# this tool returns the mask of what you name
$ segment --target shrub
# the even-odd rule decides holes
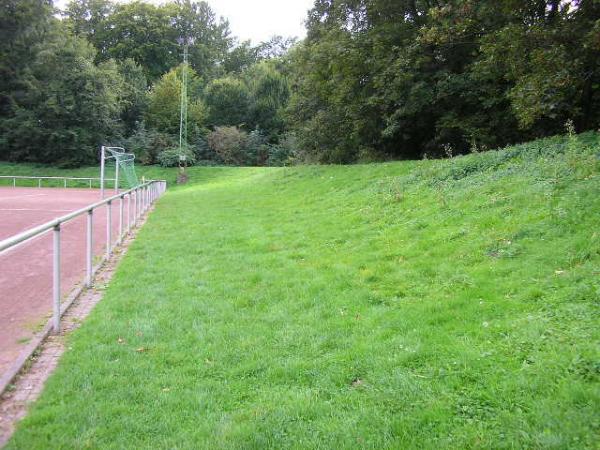
[[[248,140],[248,134],[236,127],[225,126],[223,127],[218,127],[207,136],[208,146],[218,154],[225,164],[242,165],[246,162],[246,148]]]
[[[219,155],[209,146],[207,140],[201,137],[197,137],[190,145],[196,157],[197,163],[198,165],[202,161],[213,163],[211,165],[216,165],[223,162]]]
[[[182,153],[179,148],[170,148],[163,151],[159,154],[157,159],[159,163],[162,167],[177,167],[180,162],[180,156]],[[196,164],[196,157],[191,149],[188,148],[183,150],[183,153],[186,157],[186,164],[189,166]]]
[[[159,132],[153,129],[146,129],[144,122],[139,122],[133,135],[132,135],[123,142],[125,148],[136,155],[136,162],[147,165],[154,164],[157,162],[157,156],[166,150],[172,148],[176,145],[176,138],[171,135]]]
[[[266,163],[269,156],[270,147],[267,143],[267,138],[262,134],[260,130],[257,129],[249,133],[245,150],[245,165],[254,166],[264,166]]]
[[[269,166],[283,166],[291,164],[297,160],[298,150],[298,142],[294,133],[288,133],[283,136],[278,144],[270,146],[268,156],[266,163]]]

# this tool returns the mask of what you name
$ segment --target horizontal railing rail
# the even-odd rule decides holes
[[[13,187],[17,187],[17,180],[37,180],[38,183],[38,187],[42,187],[42,180],[55,181],[62,181],[65,189],[68,185],[67,181],[82,182],[86,181],[91,189],[94,181],[100,186],[101,182],[101,178],[95,177],[71,177],[49,176],[29,176],[7,175],[0,175],[0,180],[12,180]],[[116,178],[109,178],[104,180],[114,182]]]
[[[93,214],[95,209],[106,206],[107,210],[106,219],[106,250],[99,266],[110,257],[115,247],[121,244],[125,235],[129,233],[133,227],[136,227],[139,219],[160,196],[166,191],[167,183],[163,180],[152,180],[144,183],[132,189],[114,195],[80,209],[8,238],[0,242],[0,255],[5,252],[24,242],[42,235],[53,229],[53,329],[57,334],[60,330],[61,306],[61,225],[81,215],[87,214],[86,240],[86,270],[85,285],[89,288],[92,284],[94,274],[93,257],[93,231],[94,225]],[[112,231],[112,205],[114,201],[119,203],[118,238],[113,246]],[[125,218],[125,202],[127,198],[127,212]]]

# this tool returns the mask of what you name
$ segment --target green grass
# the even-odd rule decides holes
[[[193,168],[188,186],[172,188],[160,202],[122,262],[101,303],[69,340],[69,348],[43,393],[8,445],[9,449],[76,448],[278,448],[596,448],[600,438],[600,348],[599,344],[600,250],[600,134],[589,133],[571,139],[556,137],[503,150],[442,161],[405,162],[365,165],[280,168]]]
[[[75,169],[66,169],[54,167],[42,164],[23,164],[4,162],[0,162],[0,175],[17,176],[76,177],[82,177],[97,178],[101,175],[99,165],[95,166],[83,167]],[[175,183],[177,173],[175,169],[167,169],[156,166],[136,166],[136,171],[140,180],[143,175],[147,179],[165,179],[170,183]],[[17,180],[17,186],[21,187],[37,186],[37,181],[33,180]],[[42,186],[45,187],[63,187],[62,181],[44,180]],[[74,181],[68,181],[68,187],[85,187],[89,186],[87,181],[78,182]],[[12,186],[12,179],[0,179],[0,186]],[[114,165],[107,167],[107,177],[114,177]],[[97,188],[97,183],[93,185]]]

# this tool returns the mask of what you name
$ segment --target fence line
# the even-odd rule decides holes
[[[106,226],[107,233],[106,252],[96,270],[110,257],[115,247],[121,244],[125,235],[136,225],[139,219],[149,208],[166,190],[167,185],[165,180],[147,182],[127,191],[122,192],[93,204],[8,238],[0,242],[0,254],[24,242],[37,237],[50,230],[53,232],[53,331],[58,334],[60,328],[61,308],[60,277],[61,253],[61,225],[83,214],[87,214],[86,241],[86,270],[85,285],[90,288],[95,272],[93,265],[93,246],[94,210],[105,205],[107,209]],[[119,234],[116,244],[112,245],[111,232],[113,202],[119,202]],[[124,203],[127,196],[128,210],[126,227],[124,227]],[[134,202],[133,209],[130,205]]]
[[[63,186],[67,189],[67,181],[80,181],[78,182],[87,181],[90,189],[92,187],[92,182],[97,181],[99,187],[100,185],[101,178],[87,177],[68,177],[46,176],[41,177],[35,176],[22,176],[4,175],[0,175],[0,180],[6,179],[12,180],[13,187],[17,187],[17,180],[37,180],[39,189],[42,187],[42,180],[63,180]],[[115,178],[108,178],[104,181],[110,181],[115,182]]]

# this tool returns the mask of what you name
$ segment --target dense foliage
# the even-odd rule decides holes
[[[568,121],[580,132],[600,126],[600,0],[448,0],[316,0],[307,17],[308,36],[301,42],[278,36],[256,46],[232,37],[227,20],[217,17],[205,1],[173,0],[159,6],[139,1],[124,4],[111,0],[72,0],[60,15],[49,0],[5,0],[0,8],[0,160],[44,162],[71,166],[94,162],[102,142],[129,146],[145,164],[172,160],[178,146],[182,43],[189,42],[189,109],[187,151],[197,163],[276,164],[295,162],[349,163],[359,160],[447,156],[493,148],[537,137],[561,133]],[[211,132],[240,137],[253,144],[222,149]]]
[[[70,166],[95,162],[100,144],[107,143],[121,144],[135,152],[141,163],[171,165],[178,153],[179,138],[182,44],[189,43],[187,150],[190,162],[210,160],[223,163],[216,150],[207,146],[207,134],[217,126],[236,127],[243,136],[251,132],[275,145],[284,129],[283,114],[289,95],[287,79],[275,64],[268,64],[267,60],[281,57],[294,41],[277,36],[254,47],[248,41],[240,44],[231,35],[227,21],[217,17],[205,1],[175,0],[159,6],[141,2],[123,3],[107,0],[72,0],[59,18],[50,0],[7,0],[0,8],[0,113],[0,160],[42,162]],[[254,162],[257,158],[244,156],[240,161]]]
[[[301,139],[302,148],[322,161],[343,162],[362,156],[383,154],[398,157],[418,157],[424,154],[439,155],[449,146],[456,152],[465,152],[472,148],[490,148],[533,137],[558,133],[569,118],[580,131],[596,127],[600,124],[600,2],[596,0],[568,1],[512,0],[502,1],[462,0],[444,1],[418,0],[316,0],[308,20],[308,39],[291,54],[294,65],[294,94],[290,110],[293,125]]]

